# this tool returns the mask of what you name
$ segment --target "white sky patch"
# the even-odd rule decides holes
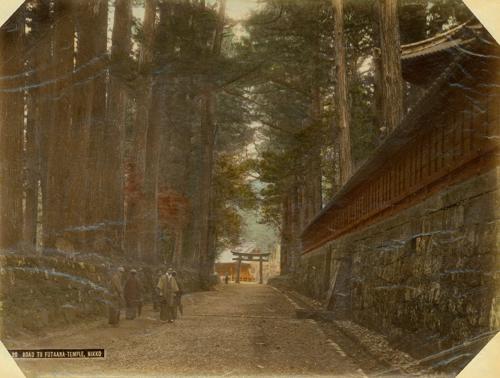
[[[251,11],[258,9],[259,5],[259,0],[226,0],[226,14],[227,18],[238,21],[246,18],[250,15]],[[142,6],[140,7],[133,7],[133,15],[137,18],[142,21],[144,17],[144,7]],[[210,2],[213,3],[213,0]]]
[[[255,10],[259,7],[258,0],[227,0],[226,7],[226,12],[228,17],[235,20],[240,20],[245,18],[249,16],[251,11]]]

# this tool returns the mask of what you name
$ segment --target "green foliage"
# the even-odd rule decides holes
[[[217,220],[216,225],[217,245],[218,249],[234,246],[239,244],[243,229],[245,225],[244,220],[241,214],[241,210],[250,210],[255,208],[257,199],[248,176],[248,172],[252,162],[238,154],[232,155],[227,153],[223,153],[218,156],[215,167],[213,184],[215,196],[214,205],[214,216]]]

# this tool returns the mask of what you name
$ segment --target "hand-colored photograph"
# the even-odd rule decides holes
[[[500,47],[490,17],[500,6],[474,8],[471,0],[25,0],[0,27],[0,355],[5,354],[20,377],[307,376],[360,377],[389,376],[464,377],[469,365],[486,366],[484,353],[500,347],[500,183],[499,156],[500,114]]]

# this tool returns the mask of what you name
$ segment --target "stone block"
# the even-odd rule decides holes
[[[464,223],[464,208],[462,204],[457,204],[453,206],[448,208],[447,208],[442,211],[442,224],[441,231],[451,232],[463,227]]]
[[[486,223],[495,219],[498,206],[497,196],[496,193],[487,193],[477,197],[476,197],[468,201],[466,206],[464,210],[464,223],[466,226],[474,224]]]
[[[498,189],[498,179],[500,176],[500,170],[497,168],[478,176],[474,177],[462,183],[455,185],[441,195],[443,201],[443,205],[447,207],[455,204],[469,200],[471,198],[476,197],[484,193],[491,192]]]
[[[61,307],[61,311],[64,318],[66,322],[71,323],[73,323],[79,316],[79,309],[75,306],[71,304],[67,303],[62,306]]]

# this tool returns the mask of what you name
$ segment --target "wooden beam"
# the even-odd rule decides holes
[[[252,262],[256,262],[260,260],[257,260],[243,258],[234,258],[231,260],[236,261]],[[267,259],[263,259],[263,262],[269,262],[269,260]]]
[[[255,257],[264,256],[268,256],[272,253],[253,253],[235,252],[230,252],[234,255],[241,256],[257,256]]]

